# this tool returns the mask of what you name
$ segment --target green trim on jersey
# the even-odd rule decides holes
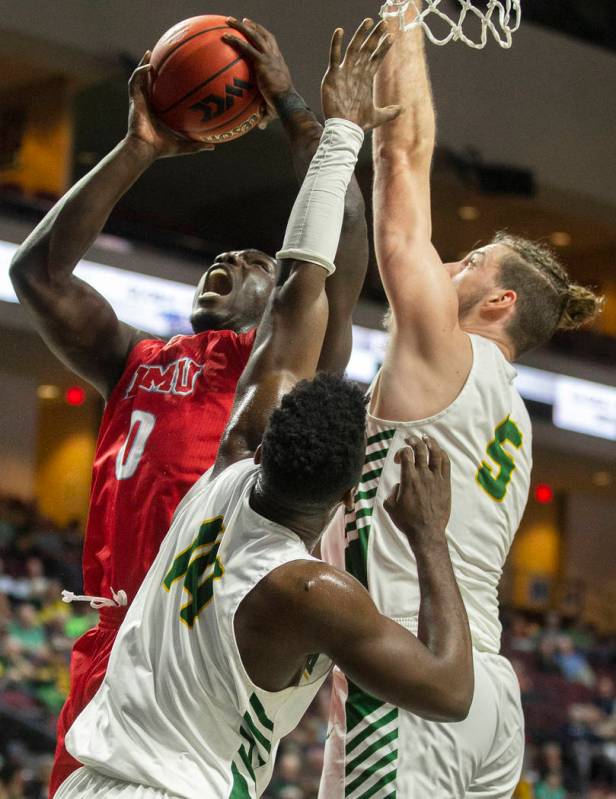
[[[234,762],[231,766],[233,777],[233,783],[229,799],[252,799],[247,782],[238,770]]]
[[[345,563],[346,570],[355,577],[367,588],[367,558],[368,544],[375,499],[378,492],[378,484],[396,429],[392,428],[372,435],[367,440],[366,456],[358,490],[354,497],[354,509],[345,516],[345,532],[346,540]]]
[[[396,791],[386,787],[396,780],[398,755],[397,741],[399,736],[398,723],[398,709],[380,701],[363,691],[352,682],[348,680],[348,696],[345,708],[346,718],[345,765],[345,796],[349,799],[388,799],[396,796]]]
[[[250,708],[246,710],[239,733],[246,740],[240,747],[231,767],[234,780],[231,793],[228,799],[252,799],[256,794],[256,769],[266,765],[271,753],[274,724],[267,715],[264,707],[254,692],[249,699]],[[248,777],[254,786],[254,792],[249,788]]]
[[[264,707],[256,695],[252,694],[249,701],[250,704],[262,725],[268,730],[273,731],[274,725],[272,721],[267,716]]]

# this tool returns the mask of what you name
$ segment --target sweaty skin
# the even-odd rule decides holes
[[[449,461],[435,442],[414,439],[398,455],[402,478],[385,504],[388,511],[408,539],[417,558],[422,590],[420,617],[420,640],[380,613],[363,587],[352,577],[324,563],[300,561],[282,566],[263,579],[244,599],[235,616],[236,637],[244,665],[253,682],[266,690],[277,691],[295,685],[311,653],[326,653],[359,685],[379,698],[437,720],[459,720],[466,716],[473,693],[473,672],[468,624],[449,558],[445,534],[450,505]],[[327,324],[326,271],[315,265],[291,261],[288,279],[277,289],[260,326],[252,355],[239,384],[232,420],[224,436],[214,469],[214,476],[238,460],[252,455],[263,435],[271,411],[298,380],[314,376]],[[330,67],[323,84],[323,103],[326,116],[349,119],[367,129],[397,116],[399,108],[375,109],[372,98],[372,77],[391,41],[382,37],[382,25],[372,31],[369,19],[358,31],[341,62],[341,31],[334,34]],[[251,495],[251,507],[263,516],[294,531],[312,550],[336,507],[289,506],[259,479]]]
[[[429,417],[449,406],[464,386],[472,364],[472,350],[468,333],[477,333],[491,339],[510,361],[514,354],[505,331],[506,324],[514,312],[516,294],[497,287],[498,266],[507,248],[501,245],[491,245],[470,253],[460,262],[445,265],[431,243],[430,170],[435,144],[435,115],[425,56],[423,34],[420,27],[408,32],[398,32],[389,56],[376,78],[375,97],[382,104],[396,100],[404,105],[405,113],[391,124],[378,129],[373,138],[375,242],[379,270],[392,312],[389,343],[379,382],[373,400],[372,412],[381,419],[411,421]],[[409,22],[416,12],[408,10]],[[393,31],[398,21],[389,23]]]
[[[194,333],[206,333],[198,338],[181,337],[171,347],[210,359],[210,377],[220,377],[205,384],[196,403],[187,398],[183,410],[202,425],[201,434],[185,440],[186,446],[172,447],[179,417],[177,405],[155,402],[157,447],[130,484],[118,475],[115,445],[121,435],[127,436],[117,455],[122,459],[129,445],[128,429],[144,431],[140,424],[130,427],[148,402],[127,405],[119,400],[107,406],[94,473],[94,490],[84,556],[84,575],[88,593],[104,594],[112,584],[134,593],[153,560],[176,505],[202,470],[212,463],[239,373],[239,357],[244,364],[253,336],[208,335],[209,331],[224,329],[240,333],[257,326],[278,278],[276,261],[259,250],[223,252],[205,272],[196,291],[191,317]],[[122,377],[129,378],[127,367],[136,375],[142,364],[147,371],[149,353],[164,350],[163,342],[144,344],[135,352],[136,342],[152,337],[121,322],[106,299],[74,275],[74,269],[103,228],[114,206],[140,175],[158,158],[194,153],[209,148],[177,137],[159,124],[148,108],[149,57],[147,53],[130,81],[130,110],[127,134],[118,146],[56,204],[16,253],[10,272],[14,287],[44,340],[65,365],[88,380],[106,400]],[[350,351],[351,311],[362,285],[367,263],[367,239],[363,200],[355,180],[346,195],[344,228],[337,260],[338,272],[326,285],[334,313],[327,330],[328,344],[320,368],[343,372]],[[268,103],[277,109],[287,133],[296,170],[302,180],[322,134],[320,124],[296,92],[274,36],[253,23],[244,22],[249,40],[254,37],[252,58],[259,87]],[[122,612],[109,609],[113,623],[96,627],[77,643],[71,662],[71,692],[59,719],[56,756],[50,784],[51,794],[78,765],[64,747],[65,733],[101,684]],[[165,502],[157,504],[156,513],[132,513],[131,496],[150,497],[148,474],[161,476]],[[135,528],[128,542],[121,534],[127,517]],[[128,584],[117,584],[119,574]]]
[[[15,253],[10,272],[17,295],[30,314],[43,339],[62,362],[93,385],[107,399],[124,370],[128,356],[137,341],[152,337],[120,321],[105,298],[73,274],[75,267],[99,235],[115,205],[147,168],[157,159],[211,150],[213,146],[184,140],[159,124],[148,108],[149,52],[129,81],[130,103],[128,131],[124,139],[58,202]],[[212,266],[203,274],[196,293],[190,320],[196,333],[211,329],[232,329],[239,333],[257,326],[276,281],[275,260],[257,249],[223,253],[217,257],[219,285],[206,285],[212,276]],[[242,31],[252,43],[246,56],[253,61],[259,87],[270,106],[277,108],[288,136],[298,179],[302,180],[319,143],[322,127],[295,90],[286,64],[273,35],[255,23],[230,20],[230,25]],[[358,184],[353,179],[347,195],[344,224],[337,261],[338,272],[326,287],[334,313],[328,329],[328,346],[320,368],[342,372],[350,354],[352,310],[364,280],[368,257],[364,202]]]

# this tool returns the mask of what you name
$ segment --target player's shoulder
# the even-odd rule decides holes
[[[214,466],[208,472],[208,486],[210,492],[217,491],[229,491],[239,484],[244,484],[252,481],[254,477],[259,470],[259,466],[255,463],[254,457],[250,456],[241,459],[227,466],[217,473]]]
[[[274,601],[293,611],[301,610],[302,614],[307,616],[322,615],[323,611],[331,612],[348,602],[355,602],[358,592],[363,590],[360,583],[353,577],[345,572],[318,559],[307,556],[306,559],[293,560],[271,571],[262,581],[263,598]]]

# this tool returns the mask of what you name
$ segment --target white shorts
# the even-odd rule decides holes
[[[132,783],[112,779],[86,767],[82,767],[75,771],[63,782],[55,795],[54,799],[93,799],[97,797],[104,797],[104,799],[179,799],[174,795],[154,788]]]
[[[474,651],[475,692],[468,718],[458,723],[430,722],[376,700],[349,683],[339,670],[335,669],[330,721],[319,799],[389,799],[396,796],[405,799],[509,799],[515,790],[521,772],[524,749],[524,724],[518,681],[509,662],[504,657]]]

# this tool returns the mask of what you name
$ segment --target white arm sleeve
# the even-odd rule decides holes
[[[292,210],[287,227],[283,247],[277,254],[277,259],[291,259],[310,262],[322,266],[331,274],[335,271],[334,261],[341,234],[346,194],[364,138],[363,130],[354,123],[343,119],[327,119],[319,147],[312,161]]]

